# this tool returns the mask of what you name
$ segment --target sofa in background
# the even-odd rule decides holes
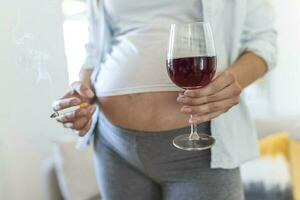
[[[246,200],[299,200],[299,193],[300,187],[299,183],[300,179],[299,175],[300,171],[299,165],[300,159],[299,153],[300,145],[300,141],[292,135],[287,133],[277,133],[263,138],[260,142],[260,149],[261,157],[253,161],[247,163],[241,167],[242,176],[245,190]]]
[[[63,142],[54,145],[53,156],[45,161],[42,167],[42,171],[44,194],[44,199],[47,200],[101,200],[97,185],[95,175],[96,177],[93,162],[93,150],[91,146],[85,151],[79,151],[75,149],[76,141],[70,141],[68,142]]]

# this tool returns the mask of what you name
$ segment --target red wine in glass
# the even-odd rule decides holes
[[[167,69],[169,76],[174,83],[178,86],[184,89],[194,89],[205,86],[211,81],[214,76],[216,69],[216,56],[200,56],[196,57],[192,57],[180,58],[171,59],[167,60]]]

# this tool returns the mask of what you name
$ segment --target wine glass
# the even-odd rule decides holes
[[[205,22],[194,22],[196,23],[182,24],[172,24],[170,31],[167,59],[167,69],[170,79],[178,86],[186,90],[197,89],[206,86],[211,81],[215,74],[217,62],[212,31],[209,23]],[[203,150],[211,148],[215,144],[215,139],[211,136],[207,134],[197,132],[197,124],[191,124],[191,133],[177,136],[173,141],[174,146],[180,149],[187,150]]]

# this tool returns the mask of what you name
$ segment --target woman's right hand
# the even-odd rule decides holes
[[[78,81],[71,84],[71,90],[67,93],[61,98],[57,100],[53,103],[53,111],[59,111],[69,107],[79,105],[84,102],[89,103],[89,106],[84,108],[80,108],[74,111],[67,113],[56,118],[58,122],[62,123],[65,128],[69,128],[82,137],[88,132],[91,126],[92,122],[92,116],[96,109],[96,105],[91,105],[95,97],[94,93],[89,84],[85,84],[80,81]]]

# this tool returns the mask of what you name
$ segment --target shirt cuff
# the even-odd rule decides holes
[[[266,63],[268,68],[268,71],[271,70],[276,66],[277,62],[277,51],[276,46],[271,43],[261,40],[255,40],[257,41],[252,41],[247,44],[243,49],[242,47],[242,53],[246,51],[252,52],[263,59]]]
[[[94,69],[99,63],[98,59],[96,58],[87,57],[82,66],[80,67],[83,69]]]
[[[90,128],[88,132],[87,132],[85,136],[81,137],[77,140],[76,149],[82,151],[86,150],[89,145],[90,145],[93,138],[94,132],[97,127],[98,118],[100,110],[98,105],[92,117],[92,123]]]

